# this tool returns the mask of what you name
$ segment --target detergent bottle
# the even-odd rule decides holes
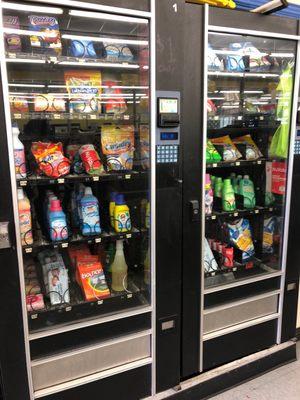
[[[244,208],[250,209],[255,207],[256,203],[255,193],[254,186],[253,182],[250,179],[248,175],[246,175],[240,180],[239,185],[239,191],[240,195],[242,195],[244,199]]]
[[[31,207],[29,199],[27,197],[24,192],[22,188],[20,188],[17,192],[18,199],[19,221],[20,225],[21,241],[23,246],[26,245],[30,245],[33,243],[32,228]]]
[[[50,237],[52,241],[56,241],[67,240],[68,238],[68,231],[66,219],[66,216],[62,209],[61,204],[59,199],[50,199],[49,221]]]
[[[235,195],[231,184],[231,180],[229,179],[224,179],[222,191],[222,205],[223,211],[229,211],[227,212],[234,211],[236,208]]]
[[[85,188],[84,196],[82,197],[80,202],[81,206],[82,225],[81,226],[82,230],[82,234],[86,236],[92,235],[96,235],[101,233],[100,223],[99,206],[98,199],[94,196],[90,187]]]
[[[24,146],[22,142],[20,141],[19,136],[20,133],[17,125],[13,125],[12,127],[13,147],[14,158],[16,177],[18,179],[26,178],[26,168],[25,155]]]
[[[114,227],[116,232],[127,232],[131,230],[131,221],[129,208],[126,204],[125,202],[124,195],[119,193],[116,197],[114,212]]]
[[[127,280],[128,266],[127,266],[124,254],[123,247],[123,241],[121,240],[117,240],[116,245],[116,252],[114,260],[111,266],[112,280],[112,287],[113,291],[117,292],[121,292],[122,291],[127,290]]]

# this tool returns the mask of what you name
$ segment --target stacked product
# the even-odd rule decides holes
[[[32,258],[28,258],[24,260],[24,270],[26,290],[26,303],[28,312],[40,310],[45,308],[44,299],[37,275],[36,267]]]

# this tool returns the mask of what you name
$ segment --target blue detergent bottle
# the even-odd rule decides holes
[[[83,236],[96,235],[101,233],[100,223],[99,206],[98,199],[94,196],[90,187],[86,187],[84,195],[81,199],[80,203],[81,205],[81,211],[82,221],[81,228]]]
[[[68,238],[68,231],[66,219],[66,216],[62,209],[61,205],[60,200],[56,199],[52,199],[51,201],[49,213],[49,222],[50,236],[51,240],[55,242],[56,241],[67,240]]]

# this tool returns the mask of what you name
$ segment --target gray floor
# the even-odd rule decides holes
[[[300,400],[300,360],[286,365],[248,382],[212,398],[212,400]],[[297,342],[297,348],[298,358],[300,358],[300,342]]]

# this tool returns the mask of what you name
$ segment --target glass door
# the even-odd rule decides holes
[[[149,84],[149,23],[147,19],[66,8],[24,3],[2,2],[3,25],[7,79],[6,91],[9,98],[10,121],[15,169],[20,227],[20,242],[22,246],[24,280],[29,326],[31,332],[88,318],[93,318],[149,305],[151,280],[149,231],[150,227],[150,142],[149,125],[150,121]]]
[[[205,192],[205,290],[213,290],[218,287],[240,281],[278,275],[282,267],[282,249],[287,187],[286,183],[289,162],[290,124],[293,96],[294,70],[296,43],[288,40],[222,33],[218,32],[210,32],[208,36],[207,134]]]

